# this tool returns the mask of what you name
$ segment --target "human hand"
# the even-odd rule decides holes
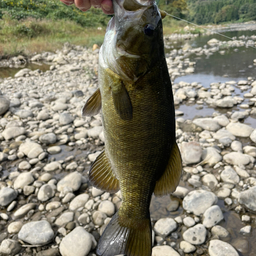
[[[100,8],[102,9],[104,13],[109,14],[113,14],[113,7],[112,0],[59,0],[62,2],[67,5],[70,5],[75,4],[77,8],[78,8],[83,11],[87,11],[88,10],[93,6],[96,8]]]

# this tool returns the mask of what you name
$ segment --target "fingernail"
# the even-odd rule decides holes
[[[79,9],[84,12],[90,9],[84,7],[80,7]]]
[[[101,6],[104,10],[109,11],[111,10],[111,6],[103,4]]]

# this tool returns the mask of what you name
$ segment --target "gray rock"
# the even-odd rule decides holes
[[[203,184],[207,186],[211,189],[213,189],[218,185],[218,181],[217,180],[213,174],[207,174],[203,176],[202,180]]]
[[[242,143],[241,142],[236,140],[237,141],[233,141],[231,144],[231,149],[234,151],[238,152],[242,152]]]
[[[197,224],[197,225],[186,230],[183,234],[183,239],[191,244],[196,245],[202,244],[204,243],[206,239],[207,231],[203,224]]]
[[[23,68],[25,69],[22,69],[15,74],[14,77],[18,78],[16,77],[22,77],[30,73],[31,71],[31,69]]]
[[[102,201],[99,205],[98,210],[104,213],[109,217],[113,216],[115,212],[115,206],[112,202],[108,200],[106,200]]]
[[[62,150],[60,146],[54,146],[50,147],[47,149],[48,153],[52,155],[60,153]]]
[[[159,235],[165,237],[167,236],[175,230],[177,229],[177,225],[176,221],[171,218],[161,218],[155,223],[154,228],[155,231],[157,235]]]
[[[253,131],[254,129],[248,125],[241,123],[229,123],[226,127],[227,130],[235,136],[242,137],[249,137]]]
[[[15,221],[9,224],[7,229],[8,233],[13,234],[15,234],[19,232],[23,224],[21,221]]]
[[[224,182],[228,183],[235,184],[239,183],[240,179],[235,170],[229,166],[225,166],[225,169],[223,170],[221,174],[221,178],[223,181]]]
[[[42,146],[37,143],[29,141],[25,141],[27,142],[22,143],[19,148],[20,153],[21,152],[30,158],[37,158],[43,151],[44,153]]]
[[[47,201],[55,195],[54,189],[53,189],[51,185],[47,184],[44,185],[40,187],[40,188],[37,196],[38,200],[43,202]]]
[[[27,161],[23,161],[19,163],[18,168],[20,170],[28,170],[32,167],[31,166]]]
[[[253,212],[256,212],[256,186],[253,187],[248,189],[248,190],[240,192],[238,200],[240,204],[244,205],[247,209]]]
[[[231,191],[230,189],[225,187],[221,187],[216,193],[216,194],[218,197],[219,198],[224,199],[226,198],[230,195]]]
[[[10,204],[15,198],[16,200],[17,195],[18,195],[16,191],[11,188],[7,187],[3,187],[0,191],[0,205],[2,206],[6,206]]]
[[[22,249],[18,241],[10,239],[4,239],[1,244],[0,247],[0,254],[3,255],[13,256],[19,253],[21,250]]]
[[[213,236],[217,236],[218,238],[223,239],[229,237],[229,233],[224,227],[217,225],[215,226],[213,226],[211,230],[211,232]]]
[[[231,108],[236,104],[237,104],[236,100],[233,99],[229,97],[225,97],[216,101],[216,106],[222,108]]]
[[[27,214],[30,210],[34,209],[37,205],[34,203],[29,203],[27,204],[22,206],[15,212],[13,216],[14,216],[14,219],[17,219],[22,217]]]
[[[66,125],[72,123],[74,120],[73,116],[69,113],[65,112],[63,114],[62,112],[59,116],[59,121],[60,125]]]
[[[199,118],[194,120],[193,119],[193,123],[202,128],[205,130],[212,131],[214,132],[220,129],[221,127],[218,122],[218,121],[215,120],[211,118]]]
[[[55,112],[68,109],[68,105],[64,103],[60,102],[56,102],[54,106],[52,108]]]
[[[2,152],[0,152],[0,163],[6,160],[7,160],[8,155]]]
[[[256,129],[254,130],[253,131],[250,136],[250,138],[255,144],[256,142]],[[255,88],[256,88],[256,87],[255,86]]]
[[[183,220],[184,225],[187,227],[191,227],[195,225],[195,220],[191,217],[185,217]]]
[[[74,217],[74,213],[72,212],[65,212],[61,214],[61,216],[56,219],[55,224],[58,226],[63,226],[72,221],[73,221]]]
[[[61,192],[70,192],[77,191],[80,187],[82,183],[82,176],[81,174],[77,172],[74,172],[69,174],[59,181],[57,185],[57,190]]]
[[[39,112],[37,116],[37,119],[40,120],[44,121],[49,119],[50,117],[50,115],[48,111],[47,110],[43,110]]]
[[[241,228],[239,232],[244,235],[246,235],[247,233],[247,235],[251,233],[252,226],[248,225],[246,226],[242,228]]]
[[[84,256],[88,255],[91,249],[92,245],[92,238],[90,234],[84,228],[80,227],[76,227],[76,228],[63,238],[60,244],[60,252],[62,256]]]
[[[92,189],[92,196],[95,197],[102,195],[104,192],[103,190],[98,189],[94,187]]]
[[[218,130],[214,135],[213,133],[213,138],[217,139],[218,140],[222,138],[230,138],[231,140],[235,140],[235,136],[230,132],[225,129],[222,129]]]
[[[236,112],[238,111],[234,112],[231,116],[231,119],[234,120],[238,121],[241,120],[245,119],[248,115],[249,115],[247,111],[241,112]]]
[[[104,213],[100,211],[95,211],[92,216],[93,222],[95,225],[101,226],[103,225],[105,220],[107,217],[108,216]]]
[[[243,149],[245,154],[249,155],[253,157],[256,157],[256,147],[251,146],[247,145],[249,146],[245,146]]]
[[[89,198],[89,195],[87,194],[81,194],[77,196],[71,201],[71,202],[69,206],[69,209],[73,211],[81,207],[84,207]]]
[[[162,245],[160,246],[156,246],[152,248],[152,256],[179,256],[181,255],[170,246],[166,245]]]
[[[196,142],[183,142],[180,147],[181,155],[182,155],[182,159],[184,163],[189,164],[199,163],[201,159],[202,154],[202,150],[200,144]]]
[[[34,115],[32,111],[26,109],[22,109],[17,111],[16,110],[15,115],[23,119],[25,119],[29,117],[34,117]]]
[[[54,237],[54,232],[52,229],[50,224],[45,220],[40,220],[42,221],[34,221],[24,224],[18,234],[18,238],[23,241],[30,244],[35,245],[44,245],[50,243]]]
[[[26,133],[26,132],[25,128],[21,127],[10,127],[6,128],[2,133],[2,137],[3,136],[5,140],[10,140]]]
[[[217,198],[215,194],[214,193],[203,190],[196,190],[189,192],[187,196],[184,198],[183,203],[183,208],[188,212],[194,213],[194,214],[199,216],[200,215],[204,213],[208,208],[217,203]]]
[[[59,162],[55,161],[50,163],[49,162],[46,166],[45,164],[44,170],[48,172],[56,171],[57,170],[61,169],[61,164]]]
[[[204,149],[202,153],[202,162],[199,164],[209,164],[209,166],[212,166],[218,163],[222,160],[222,156],[219,154],[219,150],[215,149],[217,148],[211,147],[207,147],[209,148]]]
[[[228,163],[234,165],[246,165],[250,163],[251,161],[252,163],[254,162],[254,158],[248,155],[240,153],[241,152],[232,152],[225,155],[224,155],[223,159]]]
[[[215,120],[219,123],[218,124],[224,127],[228,125],[230,121],[229,120],[225,115],[219,115],[221,116],[217,116],[212,119]]]
[[[4,114],[9,110],[10,102],[9,100],[2,96],[0,96],[0,116]]]
[[[197,248],[193,245],[185,241],[181,241],[180,243],[180,247],[183,251],[185,253],[193,253],[196,249]]]
[[[57,140],[57,138],[55,134],[53,133],[48,133],[46,134],[45,134],[41,136],[40,136],[39,140],[43,143],[47,145],[52,144],[54,144]]]
[[[24,172],[20,174],[19,175],[16,179],[14,183],[14,189],[24,188],[24,186],[28,185],[34,182],[34,178],[32,174],[29,172]]]
[[[249,173],[245,170],[237,166],[233,167],[235,168],[235,170],[239,176],[243,179],[248,178],[250,177]]]
[[[99,138],[99,136],[101,133],[103,129],[102,126],[96,126],[91,129],[88,129],[87,131],[88,137],[95,138]]]
[[[217,224],[222,220],[224,219],[224,217],[220,208],[218,205],[213,205],[215,206],[212,206],[205,211],[203,215],[203,224],[206,228],[210,228]]]
[[[210,256],[239,256],[239,255],[235,249],[229,244],[225,242],[218,240],[211,240],[210,243],[208,250]]]

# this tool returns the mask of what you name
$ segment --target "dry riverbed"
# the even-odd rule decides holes
[[[81,109],[86,100],[97,88],[97,75],[98,49],[93,50],[82,47],[65,44],[64,48],[54,53],[45,52],[32,57],[31,61],[38,62],[43,61],[51,65],[48,71],[21,69],[14,77],[0,80],[0,208],[0,255],[73,256],[95,255],[97,242],[105,227],[122,202],[121,192],[110,194],[92,187],[88,181],[88,171],[92,163],[104,146],[104,140],[100,115],[89,118],[81,118]],[[152,200],[152,220],[154,247],[152,256],[174,255],[203,255],[218,256],[255,255],[256,248],[251,237],[256,236],[256,171],[255,167],[256,149],[256,128],[243,123],[244,118],[256,115],[256,85],[255,76],[242,81],[228,81],[224,83],[212,83],[209,89],[196,82],[191,84],[182,82],[173,85],[175,107],[187,103],[227,109],[225,114],[215,113],[211,116],[191,120],[182,118],[182,111],[176,111],[177,141],[181,150],[184,166],[183,176],[177,189],[173,194],[168,205],[161,206],[165,217],[153,213],[157,211],[157,199]],[[167,55],[167,62],[172,79],[181,75],[193,73],[196,63],[190,60],[190,54],[209,55],[233,47],[256,46],[256,35],[223,42],[212,40],[204,47],[197,48],[185,47],[181,50],[172,50]],[[18,65],[24,62],[22,56],[11,59],[6,65]],[[165,37],[166,47],[171,46],[173,40],[178,40],[180,36]],[[239,97],[234,94],[235,89],[248,92]],[[238,111],[231,111],[236,105],[244,110]],[[256,59],[252,60],[251,65],[256,65]]]

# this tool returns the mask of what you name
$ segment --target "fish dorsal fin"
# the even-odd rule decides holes
[[[157,196],[161,196],[172,193],[176,188],[179,182],[182,172],[182,162],[180,152],[178,147],[176,143],[173,146],[167,167],[165,171],[158,181],[157,180],[155,188],[153,193]]]
[[[105,151],[103,151],[96,159],[92,165],[89,174],[89,178],[93,186],[94,186],[102,190],[104,190],[108,192],[113,193],[117,192],[119,189],[119,182],[112,170],[111,164],[110,163],[105,153]]]
[[[82,115],[85,116],[92,116],[98,114],[101,108],[101,96],[100,89],[97,89],[91,96],[87,101],[82,109]]]

